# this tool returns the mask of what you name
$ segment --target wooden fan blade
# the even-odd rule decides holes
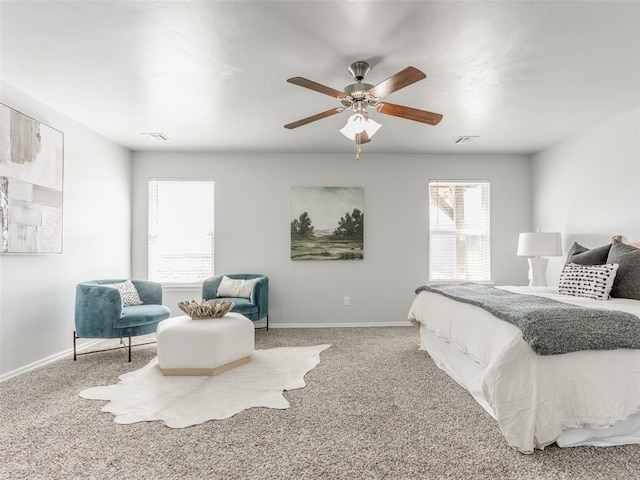
[[[347,97],[345,93],[323,85],[313,81],[300,77],[288,78],[287,82],[325,94],[339,99],[343,99]]]
[[[369,94],[375,97],[380,98],[388,95],[400,89],[426,78],[426,74],[412,66],[410,66],[388,78],[369,90]]]
[[[431,125],[437,125],[444,116],[440,114],[390,103],[380,103],[376,105],[376,110],[381,113],[411,120]]]
[[[371,140],[366,131],[363,131],[363,132],[355,134],[355,141],[357,145],[359,145],[370,142]]]
[[[344,111],[344,107],[338,107],[326,111],[291,123],[283,126],[288,129],[293,129],[298,127],[327,117],[336,114],[340,113]]]

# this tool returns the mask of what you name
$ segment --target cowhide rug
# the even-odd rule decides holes
[[[90,388],[81,391],[80,396],[87,399],[111,401],[101,409],[115,415],[115,423],[128,424],[144,421],[162,421],[170,428],[183,428],[215,419],[226,419],[245,409],[259,407],[286,409],[290,405],[283,395],[283,391],[305,387],[304,375],[320,363],[320,353],[331,346],[324,344],[310,347],[286,347],[254,351],[251,362],[215,376],[163,376],[155,358],[141,369],[121,375],[117,384]]]

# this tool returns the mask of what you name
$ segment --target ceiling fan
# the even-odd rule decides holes
[[[357,61],[348,66],[348,70],[356,82],[345,87],[344,91],[340,91],[301,77],[288,78],[287,82],[331,96],[340,100],[343,106],[334,108],[283,126],[288,129],[293,129],[342,112],[346,109],[350,109],[354,112],[341,132],[359,145],[369,142],[373,134],[382,126],[369,118],[367,109],[370,107],[383,114],[390,115],[432,125],[437,125],[444,115],[400,105],[379,101],[384,97],[400,89],[427,78],[423,72],[411,66],[406,68],[374,86],[363,81],[370,69],[370,65],[364,61]]]

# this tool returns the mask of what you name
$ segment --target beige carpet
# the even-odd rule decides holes
[[[425,352],[417,351],[418,331],[413,328],[277,329],[256,331],[256,348],[262,349],[286,346],[333,345],[322,353],[322,362],[305,376],[306,387],[284,393],[292,407],[286,410],[251,408],[225,420],[217,420],[182,429],[171,429],[156,421],[124,425],[114,423],[112,414],[99,412],[99,402],[78,398],[80,389],[116,382],[120,374],[141,368],[155,356],[154,346],[136,349],[130,365],[123,350],[81,357],[75,362],[68,358],[0,384],[0,479],[10,479],[443,479],[638,479],[640,470],[640,445],[613,447],[550,448],[525,456],[508,448],[493,419],[460,387],[436,367]]]

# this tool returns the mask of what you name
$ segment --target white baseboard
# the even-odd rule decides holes
[[[1,375],[0,376],[0,383],[4,381],[19,375],[53,362],[66,356],[73,354],[73,348],[71,348],[63,351],[14,370]],[[77,347],[77,351],[81,351],[87,348],[103,341],[103,339],[96,339],[83,344]]]

